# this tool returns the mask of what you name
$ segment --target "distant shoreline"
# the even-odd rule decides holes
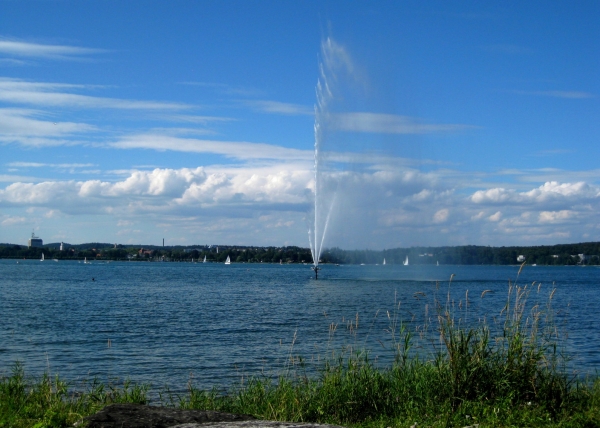
[[[600,242],[583,243],[542,246],[521,246],[499,247],[468,245],[462,246],[423,247],[398,248],[381,250],[345,250],[338,248],[327,249],[322,254],[319,263],[350,264],[383,264],[384,258],[387,264],[403,264],[408,256],[410,265],[512,265],[524,263],[542,265],[600,265]],[[70,260],[139,261],[202,262],[206,256],[206,261],[221,263],[229,256],[233,263],[313,263],[310,249],[296,246],[269,247],[217,245],[166,246],[146,245],[130,245],[99,243],[89,243],[73,245],[63,243],[63,251],[60,250],[61,243],[53,243],[31,248],[17,244],[0,244],[0,259],[40,259],[43,252],[46,259]]]

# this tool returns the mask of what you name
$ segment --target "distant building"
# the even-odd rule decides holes
[[[36,235],[32,232],[31,238],[28,241],[28,247],[31,248],[38,248],[43,246],[43,241],[41,238],[34,236]]]
[[[519,255],[517,258],[517,262],[521,263],[525,261],[525,256],[523,255]]]

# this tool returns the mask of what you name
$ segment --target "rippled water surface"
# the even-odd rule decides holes
[[[104,380],[128,378],[157,386],[184,387],[191,375],[198,386],[230,385],[244,376],[278,372],[284,368],[289,354],[300,355],[308,362],[317,360],[345,345],[368,348],[381,365],[392,359],[390,325],[396,312],[411,330],[435,317],[434,298],[445,304],[449,293],[455,312],[464,322],[472,322],[485,315],[489,320],[498,315],[506,301],[509,280],[532,287],[531,302],[538,300],[545,307],[552,289],[557,288],[552,300],[558,326],[568,333],[568,345],[579,371],[591,372],[600,368],[600,330],[597,326],[596,312],[600,305],[599,269],[595,267],[525,267],[517,280],[518,266],[324,266],[318,281],[314,280],[309,266],[293,265],[112,262],[87,264],[71,262],[0,260],[0,373],[7,374],[16,360],[23,362],[28,373],[40,373],[47,370],[68,379],[97,378]],[[337,328],[331,338],[331,324]]]

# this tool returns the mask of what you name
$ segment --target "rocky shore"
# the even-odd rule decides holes
[[[335,425],[283,422],[258,420],[250,415],[240,415],[210,411],[190,410],[185,410],[136,404],[112,404],[95,414],[87,417],[77,425],[89,428],[166,428],[170,427],[185,428],[286,428],[342,428]]]

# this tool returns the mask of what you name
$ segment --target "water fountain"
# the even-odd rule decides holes
[[[331,39],[327,38],[321,45],[320,76],[317,82],[316,89],[315,119],[314,126],[314,198],[313,211],[309,217],[310,224],[308,229],[309,241],[313,263],[313,269],[315,273],[315,279],[318,279],[320,258],[324,247],[327,231],[336,199],[336,180],[332,169],[325,168],[325,160],[327,153],[323,147],[327,138],[326,134],[327,128],[330,123],[330,105],[334,98],[335,81],[340,70],[349,66],[344,50]]]

